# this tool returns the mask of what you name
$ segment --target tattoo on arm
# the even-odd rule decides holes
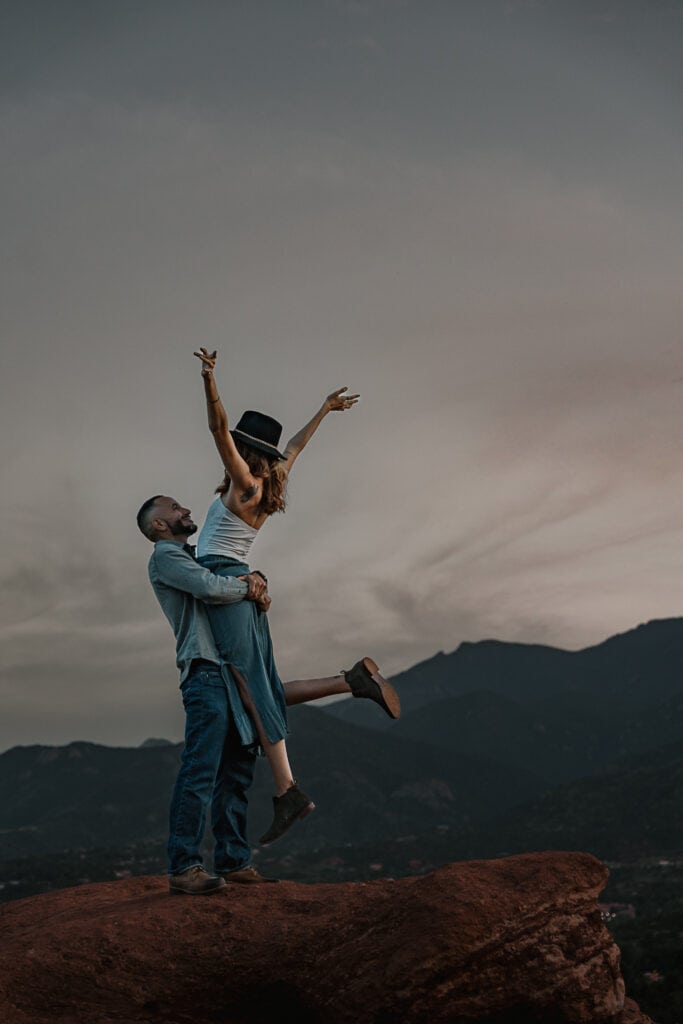
[[[245,503],[256,494],[258,489],[256,484],[255,484],[245,490],[240,496],[241,503]]]

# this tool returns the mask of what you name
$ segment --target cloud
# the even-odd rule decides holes
[[[188,19],[186,3],[72,5],[16,5],[3,36],[0,182],[6,202],[0,295],[4,343],[0,359],[4,552],[1,582],[2,689],[11,704],[0,746],[20,736],[115,738],[156,734],[159,715],[178,725],[173,639],[145,577],[149,548],[134,526],[135,510],[150,493],[171,493],[203,518],[220,475],[192,352],[200,343],[219,350],[218,379],[230,417],[254,407],[275,414],[291,437],[332,389],[346,384],[363,397],[350,416],[326,421],[294,470],[288,513],[268,524],[253,555],[273,582],[271,625],[283,676],[326,674],[370,653],[389,673],[483,635],[579,646],[648,618],[677,613],[679,602],[680,408],[680,39],[662,5],[482,4],[324,4],[299,17],[281,5],[204,5]],[[619,17],[601,24],[594,14],[612,9]]]

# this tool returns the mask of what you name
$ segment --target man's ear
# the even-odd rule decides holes
[[[157,536],[161,534],[165,534],[168,529],[166,522],[160,518],[153,518],[150,524],[153,534]]]

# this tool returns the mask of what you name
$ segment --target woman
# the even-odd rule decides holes
[[[272,514],[285,511],[287,482],[294,462],[329,412],[349,410],[358,402],[359,394],[348,395],[346,386],[331,393],[311,420],[288,442],[282,454],[278,449],[282,426],[270,416],[247,410],[233,430],[229,429],[227,415],[219,397],[213,373],[218,354],[202,348],[194,353],[201,361],[209,425],[226,473],[198,538],[197,557],[202,564],[218,574],[240,576],[248,572],[249,550],[259,530]],[[208,608],[219,652],[237,686],[242,701],[230,700],[243,745],[259,746],[269,761],[275,785],[273,822],[259,842],[267,846],[316,806],[298,786],[290,768],[285,741],[288,732],[285,693],[275,663],[265,609],[247,601]],[[393,718],[401,712],[395,692],[379,674],[375,663],[367,657],[342,676],[341,687],[357,696],[372,696]]]

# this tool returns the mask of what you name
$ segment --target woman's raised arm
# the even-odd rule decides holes
[[[338,411],[346,411],[356,404],[360,396],[359,394],[345,394],[347,387],[342,387],[328,395],[320,408],[304,427],[299,430],[288,442],[284,450],[285,461],[280,464],[283,471],[288,474],[295,460],[316,431],[322,421],[329,412]]]
[[[224,467],[236,488],[246,491],[258,483],[252,474],[246,462],[238,452],[229,430],[228,417],[219,395],[213,373],[217,357],[217,351],[210,353],[204,347],[194,353],[202,362],[201,374],[203,381],[207,408],[208,424]]]

